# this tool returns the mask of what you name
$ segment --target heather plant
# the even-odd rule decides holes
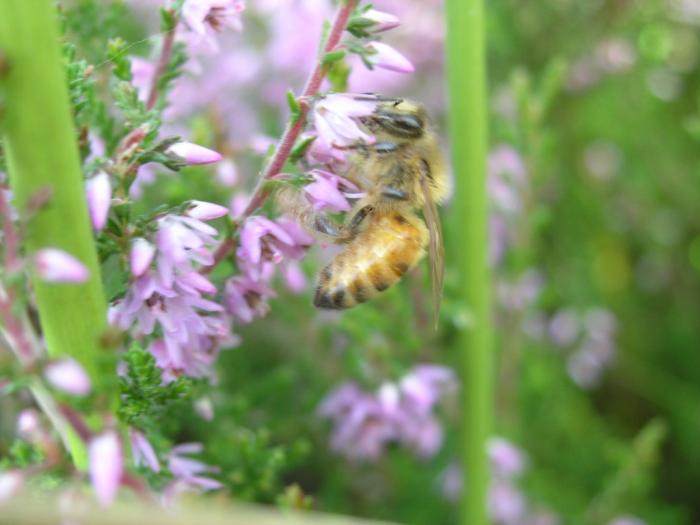
[[[630,4],[545,2],[523,9],[517,2],[437,1],[108,0],[8,2],[0,7],[0,500],[0,516],[22,516],[32,495],[56,492],[69,516],[91,501],[110,511],[135,497],[169,509],[195,494],[208,502],[234,500],[417,524],[693,524],[699,514],[693,489],[700,473],[697,451],[697,335],[700,242],[694,217],[697,165],[698,8],[693,1]],[[359,146],[376,142],[364,120],[378,108],[375,94],[424,101],[451,165],[452,195],[441,212],[446,246],[445,290],[438,323],[432,319],[429,269],[424,263],[379,297],[344,312],[320,311],[311,306],[316,275],[338,250],[316,232],[318,219],[338,225],[364,194],[346,175]]]

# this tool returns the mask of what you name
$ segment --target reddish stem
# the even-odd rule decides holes
[[[317,94],[328,70],[328,66],[323,64],[323,58],[325,54],[332,51],[337,47],[358,0],[347,0],[337,13],[328,36],[326,43],[314,69],[308,79],[301,94],[298,98],[300,109],[296,119],[290,118],[274,154],[259,180],[252,196],[239,218],[238,224],[240,224],[263,204],[271,192],[266,188],[265,183],[276,175],[280,173],[305,125],[307,115],[310,108],[306,100]],[[207,274],[236,247],[235,241],[229,237],[219,247],[215,253],[212,265],[202,269],[202,273]]]
[[[172,29],[165,34],[158,62],[150,87],[146,104],[146,110],[150,110],[154,108],[159,96],[159,91],[158,87],[159,81],[162,76],[166,71],[172,56],[177,23],[176,23]]]

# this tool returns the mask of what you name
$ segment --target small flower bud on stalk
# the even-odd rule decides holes
[[[215,163],[221,161],[223,157],[221,154],[215,151],[193,143],[185,142],[179,142],[170,146],[166,152],[174,155],[180,158],[189,165],[197,165]]]

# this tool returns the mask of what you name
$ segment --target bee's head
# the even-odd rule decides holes
[[[427,123],[427,116],[424,107],[420,104],[410,101],[401,99],[397,99],[386,102],[382,102],[368,119],[370,127],[376,127],[397,138],[412,139],[420,138],[424,134]]]

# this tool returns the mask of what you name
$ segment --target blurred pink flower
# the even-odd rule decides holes
[[[521,450],[506,439],[499,437],[493,437],[488,440],[487,446],[492,472],[496,475],[505,478],[512,478],[518,476],[524,471],[525,465],[525,456]]]
[[[51,362],[45,367],[44,374],[48,382],[55,388],[71,394],[80,396],[87,395],[91,389],[91,385],[90,380],[87,374],[79,363],[72,359],[62,359],[62,360]]]
[[[33,409],[24,409],[19,413],[17,420],[17,434],[23,439],[29,442],[36,442],[43,438],[44,434],[44,431],[41,424],[39,413]]]
[[[139,466],[145,466],[155,472],[160,472],[160,464],[156,454],[151,444],[141,432],[133,428],[129,427],[128,431],[130,440],[132,453],[135,464]]]
[[[102,230],[106,223],[111,203],[111,194],[112,190],[108,173],[101,172],[86,181],[86,196],[92,224],[94,230],[98,231]]]
[[[130,264],[132,275],[138,277],[145,273],[153,260],[156,251],[155,246],[143,238],[137,238],[132,243],[130,253]]]
[[[131,64],[132,84],[136,89],[138,93],[139,100],[145,102],[148,96],[156,69],[155,63],[140,57],[134,56],[130,57]]]
[[[550,319],[548,329],[549,335],[554,344],[560,347],[565,347],[574,343],[578,337],[580,330],[580,324],[578,316],[574,310],[570,308],[563,308],[555,313],[553,317]]]
[[[634,516],[628,515],[624,515],[615,518],[608,523],[608,525],[646,525],[646,522]]]
[[[211,490],[222,488],[222,483],[207,477],[201,475],[220,471],[216,467],[210,466],[186,456],[186,455],[199,454],[203,451],[203,445],[199,443],[185,443],[173,447],[168,457],[168,468],[175,477],[177,481],[183,482],[187,487],[192,489]]]
[[[61,283],[81,283],[87,281],[89,277],[89,271],[79,260],[62,250],[55,248],[44,248],[37,251],[34,256],[34,262],[36,270],[40,278],[46,282]]]
[[[507,481],[494,481],[489,489],[487,504],[490,516],[496,525],[521,525],[525,518],[527,510],[527,503],[522,493],[514,486]]]
[[[18,469],[13,469],[0,472],[0,503],[4,503],[19,494],[24,485],[25,479],[24,473]]]
[[[179,142],[170,146],[166,152],[174,155],[180,158],[188,164],[193,165],[209,164],[219,162],[223,157],[221,154],[215,151],[193,143],[185,142]]]
[[[195,219],[206,221],[222,217],[228,214],[228,208],[223,206],[208,202],[193,200],[189,202],[184,214]]]
[[[392,47],[382,42],[373,41],[367,44],[366,47],[370,52],[368,59],[374,66],[401,73],[411,73],[415,71],[415,67],[407,58]]]
[[[369,21],[373,24],[366,29],[369,31],[375,33],[386,31],[394,28],[400,25],[399,18],[391,14],[373,9],[370,9],[362,14],[362,18]]]
[[[238,321],[246,324],[252,322],[255,318],[264,317],[269,312],[270,307],[266,300],[276,296],[273,290],[261,282],[255,281],[246,276],[240,275],[231,278],[226,282],[224,292],[224,298],[227,309]]]
[[[90,478],[98,500],[102,505],[107,506],[113,501],[117,494],[122,478],[124,470],[124,463],[121,444],[116,431],[108,430],[92,439],[89,444],[89,470]]]
[[[245,7],[245,2],[238,0],[185,0],[182,9],[182,19],[191,31],[203,36],[212,30],[217,32],[226,27],[239,31],[242,27],[240,16]]]

